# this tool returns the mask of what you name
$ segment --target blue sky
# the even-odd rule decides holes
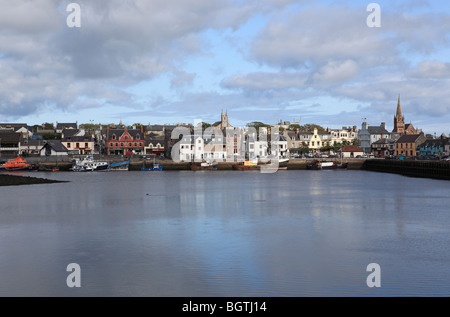
[[[89,122],[133,124],[137,122],[157,124],[182,122],[191,123],[198,118],[208,122],[220,120],[220,111],[227,110],[231,125],[242,126],[254,120],[272,124],[282,120],[321,124],[326,127],[360,126],[364,117],[372,126],[384,121],[391,130],[398,94],[407,121],[429,133],[450,133],[450,5],[441,1],[377,1],[381,9],[381,28],[369,28],[366,23],[368,1],[215,0],[81,1],[81,28],[67,28],[65,8],[69,2],[56,0],[12,1],[0,0],[0,121],[39,124],[45,122]]]

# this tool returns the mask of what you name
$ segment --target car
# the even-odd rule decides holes
[[[442,160],[446,161],[450,161],[450,157],[447,157]]]

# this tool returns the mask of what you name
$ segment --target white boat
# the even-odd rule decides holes
[[[79,172],[100,171],[108,170],[109,165],[108,162],[104,161],[100,161],[94,160],[93,156],[88,156],[81,160],[76,158],[75,162],[72,167],[72,171]]]

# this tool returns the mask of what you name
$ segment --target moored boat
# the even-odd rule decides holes
[[[5,163],[0,166],[0,170],[9,171],[29,171],[36,170],[40,167],[27,163],[22,157],[16,157],[18,158],[11,159],[9,160]]]
[[[237,170],[260,170],[261,166],[259,165],[258,165],[257,161],[256,161],[247,160],[240,164],[236,164],[232,165],[232,169]]]
[[[108,169],[111,171],[128,171],[129,169],[129,167],[130,161],[125,161],[121,162],[113,163],[109,164]]]
[[[338,169],[345,169],[348,167],[348,163],[338,163],[330,161],[319,161],[317,160],[312,163],[313,164],[308,164],[307,167],[307,169],[314,170],[319,170]]]
[[[107,171],[109,166],[108,162],[95,160],[92,156],[88,156],[81,160],[79,159],[75,160],[75,162],[72,167],[71,170],[75,172],[79,172],[100,171]]]
[[[190,165],[190,169],[195,171],[200,170],[217,170],[217,162],[203,162],[199,163],[191,163]]]

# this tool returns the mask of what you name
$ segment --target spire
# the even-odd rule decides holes
[[[396,116],[402,116],[402,113],[400,101],[400,95],[398,96],[398,100],[397,109]]]

